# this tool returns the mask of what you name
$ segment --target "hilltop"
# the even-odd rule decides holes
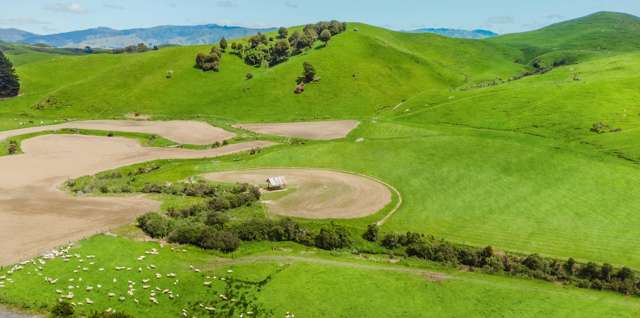
[[[490,39],[491,42],[503,44],[521,49],[529,60],[535,57],[551,51],[582,50],[597,52],[626,52],[640,49],[640,18],[629,14],[610,12],[599,12],[588,16],[551,25],[536,31],[504,35]]]
[[[257,68],[246,65],[242,60],[228,52],[223,56],[220,73],[206,73],[194,68],[195,57],[198,52],[208,52],[211,46],[172,47],[139,54],[98,54],[83,56],[56,58],[20,66],[18,72],[23,81],[23,96],[0,104],[0,112],[6,115],[21,112],[37,117],[120,117],[129,112],[135,111],[159,117],[213,117],[237,120],[281,120],[331,118],[358,118],[372,115],[379,111],[394,107],[418,92],[453,88],[470,82],[517,74],[524,68],[512,62],[518,54],[517,50],[502,47],[493,43],[447,38],[429,34],[413,34],[391,31],[362,24],[350,24],[348,31],[335,37],[327,47],[320,45],[273,68]],[[320,82],[311,84],[303,96],[293,94],[296,79],[302,71],[303,61],[315,65]],[[56,105],[34,106],[46,100],[56,100]],[[174,71],[171,79],[165,78],[168,70]],[[250,81],[246,79],[247,72],[254,75]]]

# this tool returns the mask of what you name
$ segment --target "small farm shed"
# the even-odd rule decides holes
[[[287,184],[286,180],[284,176],[277,176],[273,177],[269,177],[266,181],[267,183],[267,188],[270,190],[278,190],[283,189],[285,188]]]

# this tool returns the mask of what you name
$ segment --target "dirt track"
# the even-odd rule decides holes
[[[333,260],[314,257],[297,256],[289,255],[260,255],[258,256],[249,256],[232,259],[218,259],[211,264],[212,267],[236,265],[253,264],[260,262],[274,262],[283,264],[302,263],[315,264],[338,267],[344,267],[356,269],[367,270],[389,271],[394,272],[408,273],[421,275],[429,280],[438,282],[453,278],[443,272],[436,272],[418,268],[387,264],[372,264],[360,263],[338,260]]]
[[[329,121],[307,122],[281,123],[270,123],[242,124],[234,125],[234,127],[240,128],[262,134],[309,139],[316,140],[328,140],[344,138],[354,129],[359,125],[359,122],[354,120],[345,120],[341,121]]]
[[[22,144],[23,155],[0,157],[0,231],[0,265],[6,265],[38,254],[59,245],[82,238],[109,228],[130,222],[139,214],[158,208],[159,203],[142,197],[108,198],[73,197],[59,190],[59,186],[68,179],[136,163],[159,159],[180,159],[214,157],[249,150],[255,147],[266,147],[274,144],[269,142],[259,141],[231,145],[215,149],[205,150],[194,150],[163,148],[143,148],[137,141],[129,139],[74,135],[45,135],[26,140]]]
[[[278,215],[318,219],[344,219],[368,216],[384,208],[392,199],[391,193],[386,186],[371,179],[351,174],[327,170],[309,169],[264,169],[260,170],[234,171],[214,173],[205,175],[208,179],[221,182],[244,182],[263,185],[269,176],[282,176],[286,177],[291,193],[281,198],[266,202],[270,212]]]
[[[203,122],[191,121],[146,121],[124,120],[93,120],[91,121],[81,121],[71,122],[55,125],[32,127],[8,131],[0,132],[0,140],[15,136],[44,131],[58,130],[66,128],[85,129],[121,132],[135,132],[159,135],[181,144],[189,144],[202,145],[211,144],[233,138],[235,134],[213,126]]]

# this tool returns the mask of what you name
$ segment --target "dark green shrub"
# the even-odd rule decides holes
[[[186,244],[190,244],[199,245],[199,241],[202,236],[203,232],[206,230],[206,226],[204,224],[196,222],[182,222],[177,224],[169,234],[167,238],[169,242],[175,243]]]
[[[15,140],[11,140],[8,145],[7,152],[10,155],[16,154],[18,150],[18,145],[16,141]]]
[[[56,318],[72,317],[75,313],[74,307],[69,303],[67,302],[58,302],[51,310],[51,315]]]
[[[320,33],[319,38],[323,43],[324,41],[324,45],[327,46],[328,43],[331,39],[332,35],[330,31],[325,29]]]
[[[137,222],[139,227],[147,234],[154,238],[163,238],[167,236],[171,230],[170,221],[164,217],[159,214],[154,212],[150,212],[138,217]]]
[[[351,247],[352,241],[348,232],[345,228],[341,226],[333,225],[334,226],[321,228],[319,233],[315,239],[315,246],[319,248],[327,250],[331,250],[344,248]]]
[[[280,27],[278,31],[278,38],[281,39],[286,39],[288,35],[288,29],[284,27]]]
[[[590,262],[580,268],[579,275],[582,278],[589,279],[589,280],[598,278],[600,270],[597,264],[593,263],[594,262]]]
[[[221,212],[208,212],[206,218],[205,223],[206,225],[222,229],[226,223],[230,220],[229,216]]]
[[[208,201],[208,207],[210,210],[217,211],[225,211],[231,208],[231,203],[227,199],[219,197],[216,197]]]
[[[378,238],[379,231],[379,227],[375,224],[369,224],[367,228],[367,231],[363,234],[363,238],[368,241],[372,242],[376,242]]]
[[[302,76],[298,79],[298,83],[309,83],[314,81],[316,77],[316,71],[314,67],[309,63],[304,61],[303,66],[303,72]]]
[[[532,270],[537,270],[544,271],[545,267],[545,263],[543,259],[538,255],[537,254],[533,254],[528,256],[522,261],[522,264]]]
[[[240,245],[240,240],[236,234],[232,232],[228,231],[220,230],[213,228],[208,228],[202,232],[200,239],[199,246],[206,249],[216,249],[225,252],[231,252],[237,249]]]
[[[382,246],[388,249],[394,249],[400,246],[400,235],[393,233],[387,233],[383,238],[381,242]]]

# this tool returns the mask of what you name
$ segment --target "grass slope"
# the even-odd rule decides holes
[[[536,31],[505,35],[486,40],[495,43],[500,43],[519,48],[524,51],[528,60],[534,57],[550,51],[565,50],[583,50],[604,52],[611,51],[617,52],[622,51],[633,51],[640,48],[640,18],[629,14],[610,12],[599,12],[588,16],[555,24]]]
[[[603,58],[596,59],[576,65],[558,68],[541,76],[528,77],[522,80],[487,88],[449,93],[449,98],[445,99],[426,94],[414,98],[396,112],[396,119],[417,124],[446,124],[531,134],[567,141],[593,144],[604,151],[631,159],[640,159],[640,150],[635,139],[640,123],[640,86],[639,82],[640,66],[638,53],[630,53]],[[615,128],[621,128],[621,132],[598,134],[589,131],[596,122],[603,122]],[[576,73],[580,80],[574,80]]]
[[[23,96],[10,100],[0,101],[0,118],[15,117],[16,113],[35,118],[89,118],[121,117],[128,112],[136,111],[160,118],[219,118],[248,121],[277,121],[323,118],[358,118],[375,114],[379,110],[396,105],[420,91],[448,89],[472,81],[516,74],[523,68],[511,62],[517,51],[503,48],[497,45],[476,41],[449,39],[433,35],[399,33],[360,24],[351,24],[348,32],[335,37],[327,47],[314,49],[285,63],[269,69],[257,69],[246,65],[238,58],[229,54],[224,55],[220,73],[204,73],[193,68],[195,53],[208,51],[209,47],[175,47],[142,54],[116,55],[101,54],[77,57],[62,57],[18,67],[18,72],[23,81]],[[321,78],[321,83],[310,85],[302,96],[293,94],[296,78],[301,74],[303,61],[312,62]],[[36,111],[31,106],[48,97],[58,100],[58,105],[49,109]],[[175,71],[172,79],[164,78],[168,70]],[[247,72],[255,73],[252,80],[244,79]]]

